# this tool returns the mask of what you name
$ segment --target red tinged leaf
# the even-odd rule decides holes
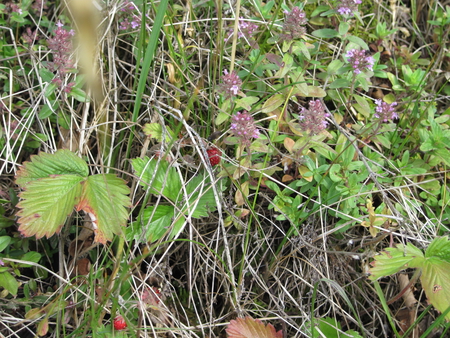
[[[228,337],[233,338],[282,338],[283,335],[281,330],[277,332],[274,327],[270,324],[264,325],[260,320],[256,320],[250,317],[246,317],[245,319],[241,318],[237,318],[236,320],[231,320],[226,330]]]
[[[19,217],[18,221],[21,234],[27,237],[35,235],[38,239],[45,236],[48,238],[54,234],[59,232],[65,222],[68,215],[72,213],[74,207],[79,201],[79,197],[81,194],[81,183],[85,178],[74,175],[62,175],[54,176],[31,181],[27,183],[24,191],[19,195],[22,200],[17,206],[21,209],[17,214]]]
[[[112,174],[100,174],[91,176],[83,183],[83,188],[81,200],[76,207],[77,211],[82,210],[89,214],[94,225],[95,238],[94,241],[104,244],[108,241],[112,240],[114,234],[122,234],[122,226],[126,225],[128,214],[126,207],[129,207],[131,203],[128,195],[130,191],[123,180]]]
[[[17,213],[19,226],[19,230],[23,236],[50,237],[54,234],[58,233],[75,207],[90,214],[96,228],[96,241],[104,244],[112,239],[114,234],[121,234],[121,226],[125,225],[128,215],[126,208],[131,204],[128,195],[130,191],[124,181],[112,174],[88,176],[89,172],[87,164],[73,153],[67,150],[59,150],[54,154],[41,153],[32,157],[30,162],[25,162],[16,176],[16,182],[23,190],[19,195],[22,200],[17,205],[21,210]]]

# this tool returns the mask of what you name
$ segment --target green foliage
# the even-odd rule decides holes
[[[334,318],[327,317],[325,318],[316,319],[314,327],[311,332],[311,324],[306,322],[306,329],[309,336],[313,338],[318,337],[337,338],[344,337],[363,338],[360,334],[353,330],[349,330],[344,333],[341,328],[341,324]]]
[[[428,121],[423,123],[430,128],[422,128],[418,129],[421,145],[419,149],[427,154],[427,163],[431,166],[435,166],[443,162],[446,166],[450,166],[450,131],[447,125],[438,123],[437,119],[429,118]],[[439,119],[443,122],[448,121],[448,116],[443,116],[444,119]]]
[[[242,245],[225,246],[217,253],[230,260],[222,265],[238,275],[213,283],[233,296],[223,304],[234,304],[240,298],[234,283],[262,269],[246,269],[252,258],[272,260],[263,250],[274,248],[267,238],[274,233],[276,253],[284,253],[293,236],[300,236],[306,222],[319,237],[327,226],[324,247],[334,247],[338,239],[369,235],[376,237],[391,225],[404,226],[399,220],[413,217],[443,220],[450,218],[447,176],[450,154],[449,113],[442,98],[450,93],[446,66],[450,7],[430,6],[425,22],[411,1],[411,29],[404,29],[388,15],[384,6],[361,5],[352,15],[341,16],[333,4],[314,1],[292,3],[306,11],[306,34],[293,40],[280,38],[292,5],[275,1],[220,3],[206,0],[191,7],[162,0],[156,5],[139,0],[128,3],[139,8],[106,6],[101,10],[112,19],[102,26],[98,44],[126,41],[103,51],[119,51],[120,63],[114,54],[100,54],[98,74],[108,74],[104,104],[79,105],[89,101],[84,76],[69,68],[63,83],[75,82],[69,93],[55,83],[55,72],[51,66],[54,56],[45,46],[55,24],[47,19],[48,8],[33,9],[34,0],[23,0],[19,9],[10,6],[16,2],[0,3],[0,60],[1,115],[0,149],[3,185],[22,160],[40,149],[61,148],[58,142],[88,150],[92,160],[102,148],[94,138],[96,128],[111,127],[111,157],[101,165],[129,173],[130,153],[142,153],[155,142],[163,143],[174,164],[147,158],[130,160],[142,189],[136,189],[134,218],[126,229],[130,192],[124,181],[111,174],[91,175],[86,161],[67,151],[35,156],[20,169],[15,180],[22,190],[20,203],[15,201],[12,193],[1,189],[0,229],[0,284],[9,294],[20,297],[21,283],[27,304],[28,320],[41,318],[36,332],[42,336],[53,330],[51,316],[68,304],[50,298],[32,279],[19,278],[23,268],[32,266],[36,277],[47,282],[51,272],[33,264],[45,259],[52,261],[60,248],[55,240],[20,238],[13,226],[18,215],[19,230],[24,236],[49,237],[61,230],[72,210],[83,210],[92,221],[98,243],[110,241],[117,235],[126,234],[112,244],[105,263],[103,253],[88,253],[102,269],[91,272],[90,278],[103,281],[109,273],[114,283],[129,276],[126,253],[134,254],[132,240],[139,244],[178,237],[187,221],[211,216],[222,201],[214,193],[228,189],[223,219],[225,226],[234,224],[237,229],[226,229],[230,235],[245,235]],[[377,257],[372,276],[391,274],[408,267],[422,270],[422,285],[432,303],[443,312],[449,295],[445,274],[449,262],[447,240],[434,241],[425,253],[410,244],[389,249]],[[230,116],[245,109],[254,117],[260,135],[245,145],[236,135],[230,136]],[[315,135],[302,128],[302,110],[316,98],[326,107],[326,129]],[[210,147],[212,141],[223,155],[221,164],[216,166],[218,182],[209,173],[191,171],[199,162],[198,147]],[[242,83],[235,97],[222,97],[217,89],[223,69],[235,69]],[[313,319],[308,329],[311,336],[344,336],[335,318]],[[224,42],[234,21],[227,13],[236,13],[240,3],[242,21],[259,26],[252,36],[245,36],[245,27],[241,27],[236,40]],[[398,119],[386,121],[376,118],[375,99],[397,103]],[[136,294],[132,278],[118,287],[109,284],[115,308],[120,297],[134,298]],[[364,51],[361,57],[373,58],[373,66],[355,73],[347,53],[353,49]],[[195,294],[186,293],[182,300],[198,306],[200,297],[218,292],[196,286]],[[123,35],[121,24],[141,12],[140,26]],[[99,336],[117,335],[108,324],[92,331]],[[126,311],[127,318],[138,318],[135,298]],[[53,18],[71,26],[69,18],[50,9]],[[28,27],[40,33],[32,43],[27,40]],[[272,310],[263,300],[253,299],[262,310]],[[114,118],[104,122],[98,113],[104,110]],[[284,260],[275,261],[267,271],[283,271],[274,264],[283,264]],[[410,14],[406,10],[393,18],[404,20]],[[81,284],[74,293],[88,291],[88,285]],[[216,230],[214,220],[201,229]],[[114,278],[120,265],[124,278]],[[248,294],[259,295],[261,291],[252,287]],[[92,313],[99,303],[91,297]],[[222,136],[205,140],[213,132]],[[359,337],[357,332],[349,331],[345,335]],[[232,183],[228,188],[223,185],[228,178]],[[296,264],[297,254],[288,257]],[[76,225],[70,224],[69,238]],[[442,224],[437,233],[448,230]],[[12,259],[31,262],[16,264]],[[71,135],[67,141],[62,128]],[[32,299],[40,291],[39,302]],[[143,123],[142,133],[135,128]],[[321,228],[315,227],[320,217]]]
[[[370,279],[373,280],[389,275],[394,274],[406,268],[415,268],[422,271],[421,278],[421,283],[430,303],[438,310],[442,312],[446,311],[450,303],[450,282],[448,278],[448,272],[450,268],[450,243],[447,236],[434,239],[424,253],[409,242],[406,246],[400,245],[394,248],[390,248],[378,255],[372,263],[373,267],[370,270]],[[450,321],[450,313],[445,318]]]
[[[88,176],[88,167],[84,161],[68,150],[60,150],[53,154],[42,153],[37,156],[32,156],[31,162],[25,162],[16,175],[16,183],[24,190],[20,195],[22,201],[17,205],[21,209],[17,214],[19,218],[19,229],[24,236],[49,237],[58,232],[75,206],[78,211],[82,210],[89,214],[94,225],[95,240],[103,244],[112,240],[113,234],[121,234],[121,227],[125,224],[128,214],[125,207],[131,206],[128,196],[129,190],[124,181],[111,174],[101,174]]]
[[[42,255],[34,251],[25,252],[23,249],[25,246],[21,239],[9,237],[11,236],[0,236],[0,287],[2,287],[12,295],[17,296],[18,289],[20,284],[19,283],[15,276],[21,277],[20,269],[31,267],[32,265],[25,262],[36,263],[40,261]],[[20,263],[8,260],[8,258],[23,261]]]
[[[163,237],[166,233],[170,233],[169,238],[172,238],[178,235],[184,225],[186,217],[199,218],[208,216],[208,212],[212,212],[216,210],[216,202],[209,175],[205,174],[191,178],[187,184],[183,183],[179,174],[175,168],[165,161],[161,161],[144,157],[143,159],[139,158],[132,160],[133,167],[140,179],[139,183],[151,194],[159,195],[165,198],[171,204],[159,204],[156,206],[150,206],[144,209],[137,222],[134,222],[132,226],[127,233],[127,239],[140,239],[144,230],[146,241],[156,241]],[[216,183],[217,188],[222,186]]]
[[[383,39],[389,36],[390,35],[395,33],[398,29],[393,29],[391,30],[387,29],[387,25],[386,22],[378,22],[375,28],[375,34],[369,34],[370,37],[378,39]]]

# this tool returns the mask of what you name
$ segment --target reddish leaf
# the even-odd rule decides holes
[[[48,333],[49,325],[48,317],[46,317],[40,321],[37,328],[37,335],[40,336],[44,336]]]
[[[246,317],[245,319],[241,318],[237,318],[236,320],[231,320],[226,330],[228,337],[233,338],[282,338],[283,335],[281,330],[277,332],[274,327],[269,323],[266,327],[260,320],[256,320],[250,317]]]
[[[80,203],[76,206],[78,211],[82,210],[89,214],[94,225],[95,238],[94,241],[104,244],[108,241],[112,240],[114,234],[121,234],[122,230],[121,227],[126,225],[128,213],[125,207],[129,207],[131,203],[128,196],[129,190],[124,181],[112,174],[100,174],[98,175],[89,176],[87,180],[83,182],[83,190]]]
[[[129,190],[124,181],[111,174],[88,176],[89,172],[87,164],[73,153],[67,150],[60,150],[53,154],[41,153],[37,156],[32,156],[31,162],[25,162],[16,177],[16,183],[24,190],[19,196],[23,199],[17,206],[21,209],[17,214],[19,218],[19,230],[24,236],[49,237],[58,232],[76,205],[78,210],[83,210],[90,214],[96,229],[96,241],[106,244],[106,240],[112,240],[113,234],[121,234],[121,225],[125,225],[128,214],[124,206],[128,207],[131,203],[127,195]]]

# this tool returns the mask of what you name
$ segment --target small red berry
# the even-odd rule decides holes
[[[119,315],[115,318],[113,323],[114,327],[115,330],[120,331],[126,329],[127,325],[126,322],[123,317]]]
[[[214,147],[211,147],[207,149],[207,152],[211,166],[214,166],[219,164],[221,159],[221,152],[218,148]]]

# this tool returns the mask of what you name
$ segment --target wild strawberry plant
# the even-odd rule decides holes
[[[74,208],[78,211],[83,210],[90,218],[92,222],[92,229],[95,234],[95,241],[105,244],[113,239],[114,234],[119,235],[123,233],[122,227],[126,225],[128,214],[126,207],[130,207],[129,190],[124,181],[113,174],[103,174],[89,175],[89,169],[86,162],[68,150],[60,150],[53,154],[42,153],[31,157],[31,162],[25,162],[16,175],[16,182],[23,191],[19,195],[22,199],[18,206],[21,210],[17,213],[18,217],[19,230],[23,236],[50,237],[61,230],[68,216],[72,213]]]
[[[440,237],[433,240],[424,253],[418,248],[409,242],[406,245],[400,244],[395,247],[388,248],[375,257],[370,270],[370,280],[376,280],[381,277],[394,274],[404,269],[411,268],[419,270],[421,283],[429,302],[440,312],[446,312],[446,319],[450,322],[450,312],[448,311],[450,307],[450,281],[448,277],[448,272],[450,268],[450,243],[447,237]]]

